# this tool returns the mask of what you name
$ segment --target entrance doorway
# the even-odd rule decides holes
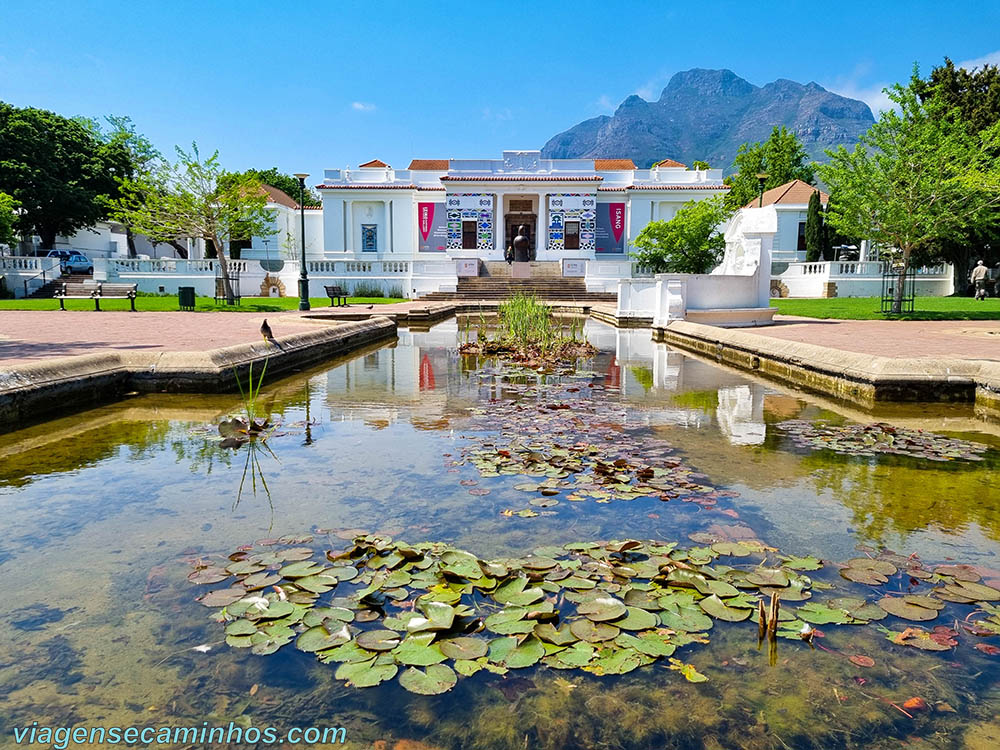
[[[529,213],[509,213],[504,216],[505,224],[505,237],[504,248],[512,247],[514,238],[517,236],[519,226],[525,225],[527,229],[526,235],[529,241],[529,246],[532,251],[536,251],[536,240],[535,231],[537,219],[537,214]]]

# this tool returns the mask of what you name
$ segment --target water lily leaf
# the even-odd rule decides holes
[[[508,656],[518,644],[518,640],[510,635],[505,637],[497,638],[492,640],[489,645],[488,657],[490,662],[497,664],[503,664]]]
[[[711,629],[714,621],[696,604],[680,605],[674,602],[670,602],[659,615],[662,625],[675,631],[692,633]],[[659,600],[662,604],[666,597]]]
[[[218,583],[225,580],[232,575],[224,568],[216,566],[209,566],[196,570],[187,576],[188,580],[193,583],[203,585]],[[244,586],[246,582],[244,579]]]
[[[931,633],[919,628],[909,627],[900,633],[888,631],[887,638],[896,644],[914,647],[922,650],[935,651],[949,651],[956,643],[950,639],[934,638]]]
[[[476,661],[459,659],[455,661],[452,666],[457,673],[464,676],[472,676],[484,668],[485,664]]]
[[[356,578],[359,572],[357,568],[350,566],[336,565],[323,571],[324,575],[333,577],[342,582],[348,582]]]
[[[408,636],[391,652],[398,663],[405,665],[426,666],[440,663],[447,658],[442,652],[439,646],[431,643],[435,633],[421,633]]]
[[[865,570],[865,569],[874,571],[884,576],[889,576],[894,575],[897,571],[896,566],[884,560],[866,558],[865,557],[848,559],[847,565],[852,568]]]
[[[913,621],[923,621],[932,620],[937,617],[937,609],[925,607],[908,600],[917,597],[884,597],[877,602],[878,606],[894,616]]]
[[[457,660],[473,660],[485,656],[488,651],[488,644],[484,639],[469,637],[458,637],[441,641],[439,644],[442,652],[449,658]]]
[[[663,657],[672,655],[677,647],[669,641],[670,636],[664,631],[649,631],[635,635],[623,633],[615,639],[615,643],[623,647],[631,648],[650,657]]]
[[[587,643],[578,642],[570,646],[555,654],[545,657],[544,663],[552,667],[560,669],[570,669],[582,667],[586,665],[593,659],[595,652],[594,647]]]
[[[505,666],[512,669],[529,667],[538,662],[545,654],[545,650],[541,641],[533,636],[528,636],[525,640],[516,646],[507,656],[504,662]]]
[[[477,558],[469,553],[459,550],[449,550],[441,555],[441,560],[443,569],[463,578],[477,579],[482,576],[482,570],[479,565]]]
[[[225,629],[226,635],[233,636],[248,636],[257,632],[257,627],[254,623],[247,620],[240,619],[229,624]]]
[[[224,607],[235,603],[243,598],[247,592],[241,588],[229,588],[211,591],[196,599],[202,605],[208,607]]]
[[[595,643],[613,639],[622,632],[616,626],[603,622],[593,622],[587,619],[573,621],[570,625],[571,633],[581,640],[591,643]]]
[[[888,577],[872,569],[847,567],[840,570],[840,575],[846,579],[855,582],[870,585],[880,585],[888,582]]]
[[[682,662],[675,658],[670,658],[670,669],[680,671],[687,681],[695,683],[708,681],[707,677],[697,671],[693,665]]]
[[[783,567],[795,570],[816,570],[822,568],[822,561],[815,557],[811,555],[804,557],[782,557]]]
[[[604,649],[598,653],[598,657],[582,668],[588,671],[599,675],[614,674],[625,674],[637,668],[642,662],[642,655],[630,648],[618,648],[613,650],[609,649],[610,653],[605,653]]]
[[[967,597],[975,601],[996,601],[1000,600],[1000,590],[987,586],[983,584],[959,579],[955,584],[951,584],[944,586],[945,590],[958,596]]]
[[[590,579],[577,576],[571,576],[562,581],[563,585],[567,588],[579,591],[590,590],[596,587],[596,582]]]
[[[876,604],[859,598],[851,597],[841,597],[827,600],[826,604],[830,607],[844,610],[854,618],[859,620],[872,621],[876,621],[881,620],[888,616],[888,613]]]
[[[377,658],[366,662],[348,662],[342,663],[335,673],[336,678],[344,681],[349,685],[361,688],[372,687],[389,680],[396,676],[398,668],[394,663],[377,663]]]
[[[457,677],[455,673],[450,667],[440,664],[430,664],[425,671],[411,667],[400,674],[398,681],[401,686],[410,692],[423,695],[437,695],[448,691],[457,683]]]
[[[264,571],[253,574],[248,576],[241,581],[242,586],[249,591],[259,590],[278,584],[282,579],[280,575]]]
[[[264,610],[255,611],[252,609],[248,611],[247,615],[253,617],[261,619],[274,619],[286,617],[295,611],[295,606],[292,602],[286,601],[277,600],[273,601],[269,601],[267,606]]]
[[[254,645],[251,636],[247,635],[227,635],[225,639],[228,646],[235,648],[249,648]]]
[[[613,597],[607,596],[599,596],[578,605],[577,609],[578,613],[596,622],[615,620],[626,614],[627,608],[623,602]]]
[[[329,630],[321,625],[310,628],[302,632],[296,640],[296,647],[300,650],[307,652],[315,652],[333,648],[345,644],[351,640],[351,635],[347,625],[343,624],[339,629]]]
[[[790,582],[786,572],[778,568],[773,569],[763,568],[757,568],[748,575],[745,580],[749,583],[757,586],[774,587],[778,588],[788,586]]]
[[[845,610],[831,607],[825,603],[815,602],[810,602],[795,609],[795,615],[798,619],[808,623],[821,625],[826,624],[851,624],[855,622],[854,618]]]
[[[659,619],[655,614],[639,608],[628,607],[626,617],[614,621],[614,625],[622,630],[635,631],[639,631],[646,630],[657,627],[659,623]]]
[[[347,662],[352,663],[370,661],[372,660],[372,652],[361,648],[356,642],[352,640],[342,645],[318,652],[317,655],[323,663],[340,662]]]
[[[546,622],[536,624],[533,631],[537,637],[546,642],[559,646],[564,646],[572,644],[578,640],[576,636],[572,634],[569,623],[563,623],[557,628],[551,623]]]
[[[438,601],[420,599],[419,609],[424,613],[424,618],[414,617],[407,622],[407,631],[413,633],[425,631],[438,631],[451,629],[457,611],[452,605]]]
[[[982,577],[972,566],[966,565],[943,565],[934,568],[934,573],[940,576],[947,576],[953,578],[958,581],[975,582],[979,582]]]
[[[326,572],[325,567],[312,561],[298,561],[282,567],[279,572],[283,577],[292,579],[295,578],[302,578],[311,576]]]
[[[739,542],[718,542],[711,545],[711,549],[716,553],[720,555],[740,557],[748,556],[754,552],[752,548]]]
[[[280,561],[287,562],[291,562],[308,560],[315,554],[313,549],[306,547],[295,547],[276,551],[273,553],[275,558]]]
[[[727,606],[718,596],[712,595],[698,602],[699,605],[706,613],[715,618],[731,622],[738,622],[747,619],[753,610],[744,608],[735,608]]]
[[[340,607],[318,607],[307,610],[302,619],[303,624],[308,627],[312,627],[323,624],[328,620],[346,622],[352,622],[355,618],[355,614],[352,610]]]
[[[394,631],[382,629],[360,632],[355,639],[358,645],[366,650],[378,652],[391,651],[400,645],[400,634]]]
[[[243,575],[255,573],[264,570],[264,565],[255,562],[247,561],[239,561],[231,564],[226,567],[226,571],[233,575]]]
[[[323,574],[318,574],[295,579],[294,583],[299,588],[317,594],[322,594],[331,590],[337,585],[338,581],[336,578]]]

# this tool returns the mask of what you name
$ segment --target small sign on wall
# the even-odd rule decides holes
[[[470,259],[456,259],[456,272],[458,277],[475,277],[479,275],[479,259],[475,258]]]
[[[594,210],[596,203],[596,196],[590,195],[561,194],[563,195],[550,195],[548,199],[550,210]]]
[[[562,275],[565,277],[584,277],[586,274],[586,259],[562,259]]]

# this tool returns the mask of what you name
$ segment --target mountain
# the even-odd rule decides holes
[[[766,140],[774,126],[783,125],[794,132],[812,158],[825,161],[824,149],[841,145],[853,145],[875,120],[867,104],[829,92],[814,82],[803,84],[782,78],[758,88],[729,70],[693,69],[675,74],[663,90],[658,101],[649,102],[634,94],[625,99],[612,116],[600,116],[587,120],[551,138],[542,149],[543,155],[550,158],[630,158],[640,167],[646,168],[666,157],[689,164],[698,159],[730,172],[738,148],[742,143]]]

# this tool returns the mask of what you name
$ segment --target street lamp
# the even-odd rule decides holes
[[[306,267],[305,220],[304,215],[305,180],[309,175],[308,173],[295,173],[295,177],[299,180],[300,192],[301,247],[301,254],[300,273],[298,282],[300,302],[299,303],[299,311],[310,311],[309,294],[309,285]]]
[[[762,208],[762,204],[764,188],[768,175],[766,172],[761,172],[756,174],[758,180],[759,186],[759,207]]]

